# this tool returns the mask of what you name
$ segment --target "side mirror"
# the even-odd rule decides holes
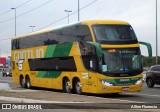
[[[102,72],[107,72],[108,70],[108,66],[106,65],[102,65]]]
[[[148,49],[148,54],[151,58],[152,56],[152,47],[150,43],[144,42],[139,41],[139,44],[145,45]]]

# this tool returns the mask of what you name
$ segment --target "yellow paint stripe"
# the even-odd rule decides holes
[[[123,45],[106,45],[102,44],[101,47],[104,48],[130,48],[139,47],[139,44],[135,44]]]
[[[119,24],[124,25],[128,25],[130,24],[124,21],[114,20],[89,20],[87,21],[82,21],[82,24],[90,25],[97,24]]]

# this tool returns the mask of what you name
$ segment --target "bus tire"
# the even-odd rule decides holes
[[[67,93],[71,93],[71,87],[70,82],[68,78],[65,78],[63,81],[63,92]]]
[[[29,89],[31,88],[31,85],[29,76],[27,76],[26,79],[26,88]]]
[[[74,92],[77,94],[82,94],[82,87],[81,83],[79,79],[76,79],[74,82]]]
[[[22,88],[25,88],[25,81],[23,76],[20,76],[20,84]]]
[[[153,88],[155,84],[152,78],[147,78],[146,82],[148,87],[151,88]]]

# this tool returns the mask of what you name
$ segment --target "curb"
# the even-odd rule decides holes
[[[8,83],[0,83],[0,90],[11,90],[11,89]]]
[[[9,97],[0,96],[0,101],[7,101],[11,102],[24,103],[84,103],[84,102],[69,102],[55,101],[51,101],[41,100],[29,99],[23,98]],[[89,103],[90,102],[86,102],[85,103]]]

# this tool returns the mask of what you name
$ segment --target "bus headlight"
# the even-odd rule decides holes
[[[113,84],[111,84],[111,83],[104,80],[101,80],[101,83],[107,86],[113,86]]]
[[[135,84],[138,85],[143,82],[142,78],[138,80]]]

